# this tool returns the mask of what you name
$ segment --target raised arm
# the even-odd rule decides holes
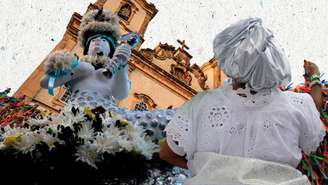
[[[72,62],[77,59],[74,55],[66,52],[56,52],[49,55],[49,56],[45,62],[44,66],[45,70],[45,74],[40,82],[40,86],[43,88],[48,88],[48,87],[50,76],[48,72],[51,71],[55,71],[55,69],[59,68],[63,69],[64,68],[68,69],[66,75],[57,76],[54,84],[54,88],[62,85],[70,81],[82,76],[89,74],[93,71],[94,71],[94,67],[90,64],[85,62],[79,62],[76,66],[72,67],[71,66]]]
[[[320,112],[322,107],[323,107],[323,96],[321,91],[320,74],[318,67],[312,62],[305,60],[304,59],[304,64],[305,76],[306,80],[308,80],[310,84],[310,88],[311,88],[310,94],[315,104],[318,111]]]
[[[116,49],[113,57],[109,63],[106,67],[106,70],[110,73],[109,78],[112,78],[113,82],[111,87],[113,96],[117,99],[121,100],[127,97],[130,89],[130,82],[128,78],[128,61],[131,55],[131,47],[127,44],[120,44]],[[106,76],[109,73],[105,73]]]

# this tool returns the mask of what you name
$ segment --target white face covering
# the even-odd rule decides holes
[[[251,18],[242,20],[230,26],[217,35],[214,41],[214,53],[220,67],[225,73],[229,77],[240,80],[240,82],[247,83],[251,89],[257,91],[276,87],[280,85],[287,86],[291,79],[290,67],[285,55],[283,49],[278,46],[271,31],[261,25],[262,21],[258,18]]]
[[[108,56],[110,52],[110,47],[108,41],[104,38],[100,37],[96,37],[91,40],[89,46],[88,55],[93,56],[95,56],[101,54],[103,56]]]

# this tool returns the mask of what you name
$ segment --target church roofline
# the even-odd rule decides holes
[[[153,18],[158,12],[158,11],[153,3],[149,3],[145,0],[141,0],[145,6],[151,10],[152,10],[152,17],[150,18]]]
[[[157,47],[158,49],[159,47],[163,49],[174,51],[176,50],[174,46],[172,45],[167,44],[169,43],[162,43],[160,41],[154,49],[155,51]]]
[[[217,61],[216,61],[215,57],[213,57],[207,62],[206,62],[200,66],[200,69],[203,70],[206,68],[211,67],[215,67],[217,65]]]
[[[194,89],[188,86],[188,85],[181,81],[177,78],[163,69],[158,66],[152,62],[150,61],[145,57],[137,51],[133,50],[133,54],[141,59],[143,59],[139,61],[144,61],[146,64],[151,66],[154,70],[159,72],[163,75],[164,75],[169,78],[171,82],[178,85],[188,91],[193,95],[196,95],[197,93],[198,92]]]

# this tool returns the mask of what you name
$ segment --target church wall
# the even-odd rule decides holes
[[[185,98],[177,94],[176,93],[165,86],[158,81],[148,76],[142,72],[137,69],[136,69],[129,74],[129,80],[130,78],[132,84],[130,92],[128,97],[119,103],[119,106],[122,107],[130,108],[134,108],[134,104],[136,103],[136,98],[134,97],[134,93],[142,93],[147,95],[151,97],[157,105],[156,109],[157,108],[166,108],[172,105],[174,106],[172,107],[177,107],[183,104],[186,100]]]
[[[134,15],[132,12],[132,16],[133,16],[130,22],[128,23],[122,20],[120,21],[124,22],[125,26],[127,26],[127,28],[133,31],[137,31],[141,30],[142,27],[145,19],[147,15],[146,16],[146,11],[140,5],[135,2],[132,3],[137,7],[137,12],[136,10]],[[124,1],[118,0],[107,0],[107,1],[104,5],[104,9],[109,9],[114,12],[117,13],[118,13],[120,7],[122,2],[124,5]],[[122,32],[126,33],[125,29],[122,29]]]
[[[214,83],[215,76],[214,78],[215,74],[215,68],[207,68],[207,69],[203,71],[205,75],[206,75],[208,79],[207,80],[207,84],[211,90],[215,85],[215,81]]]
[[[200,86],[197,78],[192,74],[191,75],[192,78],[191,83],[191,87],[198,92],[203,91],[203,90]]]
[[[104,9],[108,9],[112,11],[113,12],[115,12],[119,7],[121,3],[121,0],[107,0],[103,7]]]
[[[162,60],[154,58],[153,57],[152,63],[156,64],[157,65],[169,73],[170,73],[171,68],[171,64],[176,64],[176,62],[172,59],[168,59]]]
[[[146,15],[147,16],[145,11],[140,5],[136,4],[136,7],[139,9],[132,18],[130,25],[129,23],[129,28],[132,30],[141,30],[141,28],[145,19]]]

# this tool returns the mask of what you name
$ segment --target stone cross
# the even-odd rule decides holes
[[[180,45],[181,43],[182,48],[181,46],[181,49],[184,50],[184,48],[188,49],[190,48],[186,45],[185,40],[181,41],[179,39],[177,40]]]

